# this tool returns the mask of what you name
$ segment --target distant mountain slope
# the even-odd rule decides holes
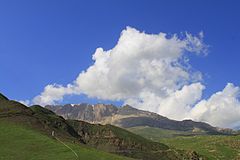
[[[146,126],[178,131],[190,131],[197,134],[200,133],[213,134],[217,134],[232,133],[231,130],[220,129],[212,126],[206,123],[200,122],[195,122],[191,120],[178,121],[172,120],[152,112],[145,111],[139,110],[128,105],[121,107],[117,107],[113,105],[108,105],[100,104],[92,105],[86,104],[72,105],[59,105],[55,106],[51,105],[44,106],[53,111],[57,114],[62,116],[66,118],[86,121],[91,123],[110,124],[121,127],[126,128],[141,126]]]
[[[109,125],[104,125],[90,124],[86,122],[80,121],[70,120],[66,120],[62,117],[57,115],[53,112],[47,109],[37,105],[31,107],[27,107],[22,104],[15,101],[9,100],[6,98],[0,98],[0,125],[9,124],[20,126],[27,128],[44,136],[52,137],[51,136],[52,131],[55,131],[55,136],[72,145],[79,145],[84,146],[88,148],[90,146],[95,148],[109,152],[127,156],[140,159],[154,160],[161,159],[168,159],[172,160],[179,159],[190,159],[194,158],[198,159],[200,157],[194,152],[188,152],[181,150],[170,149],[169,147],[161,143],[153,142],[142,137],[134,134],[121,128]],[[99,115],[103,115],[101,111],[97,111]],[[37,151],[32,151],[32,154],[37,154]],[[38,147],[42,147],[37,144],[32,143]],[[16,141],[22,142],[18,138]],[[17,159],[17,157],[13,157],[13,159]],[[11,147],[6,149],[11,150]]]

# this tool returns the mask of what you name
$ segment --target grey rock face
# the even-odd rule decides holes
[[[178,121],[172,120],[158,114],[150,112],[137,109],[132,107],[128,105],[121,107],[117,107],[113,105],[109,105],[101,104],[92,105],[84,103],[80,104],[75,104],[59,105],[53,106],[55,105],[50,105],[44,106],[53,111],[57,114],[62,116],[67,119],[83,120],[91,123],[110,124],[125,128],[140,126],[144,126],[155,127],[165,129],[175,130],[182,131],[192,131],[197,129],[211,134],[220,134],[219,129],[212,126],[206,123],[200,122],[195,122],[191,120]]]
[[[101,122],[104,117],[107,117],[112,116],[112,115],[117,113],[118,109],[116,106],[110,105],[99,104],[93,105],[83,103],[81,104],[77,104],[71,105],[73,104],[59,105],[50,105],[44,106],[47,108],[62,116],[67,119],[72,119],[81,120],[94,123],[95,122]]]

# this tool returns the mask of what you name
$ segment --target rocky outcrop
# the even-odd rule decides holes
[[[163,116],[150,112],[137,109],[132,107],[128,105],[121,107],[117,107],[113,105],[98,104],[94,105],[87,104],[83,104],[67,105],[58,105],[56,106],[52,105],[48,105],[45,107],[53,111],[57,114],[62,116],[67,119],[83,120],[92,123],[107,124],[111,124],[117,126],[125,128],[140,126],[144,126],[155,127],[165,129],[181,131],[190,131],[196,133],[198,132],[212,134],[220,134],[224,133],[219,130],[219,129],[212,126],[206,123],[201,122],[197,122],[190,120],[177,121],[169,119]]]

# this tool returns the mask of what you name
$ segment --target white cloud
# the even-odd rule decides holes
[[[112,50],[105,51],[101,48],[96,49],[96,51],[93,55],[94,65],[90,66],[87,70],[80,73],[76,81],[66,87],[59,85],[47,85],[41,95],[34,98],[33,102],[43,104],[41,105],[51,104],[57,101],[62,100],[64,95],[71,94],[83,93],[91,97],[96,97],[100,99],[121,100],[128,102],[131,100],[137,100],[146,102],[146,97],[156,97],[156,99],[165,99],[170,104],[170,97],[174,97],[175,92],[191,82],[201,80],[201,73],[197,72],[192,72],[187,60],[183,55],[187,52],[199,53],[206,48],[202,41],[202,32],[197,38],[187,33],[184,38],[178,38],[176,34],[169,38],[168,39],[166,33],[152,34],[148,34],[140,32],[133,28],[127,27],[127,29],[123,30],[116,46]],[[159,110],[155,103],[156,108],[155,111]]]
[[[239,120],[240,114],[240,103],[239,98],[240,92],[240,88],[233,85],[234,84],[228,83],[224,89],[212,95],[209,99],[205,100],[202,100],[197,104],[193,108],[190,115],[192,119],[200,121],[204,121],[216,126],[227,127],[232,127],[230,128],[239,127],[240,125],[240,118]]]
[[[140,32],[133,28],[127,27],[127,29],[123,31],[117,44],[112,50],[105,51],[101,48],[97,49],[93,56],[94,64],[87,69],[87,71],[81,73],[76,80],[75,85],[78,86],[80,92],[84,93],[91,97],[96,97],[101,99],[124,100],[131,98],[138,98],[141,93],[146,91],[158,94],[169,94],[164,92],[170,92],[180,88],[183,84],[187,84],[189,81],[198,80],[202,76],[192,76],[198,74],[190,74],[190,69],[186,67],[188,64],[182,60],[183,54],[187,51],[196,51],[198,54],[205,46],[201,43],[201,39],[188,34],[184,39],[180,39],[175,35],[170,38],[166,38],[166,34],[162,33],[156,35],[152,35]]]
[[[43,92],[39,95],[34,98],[33,101],[34,104],[39,104],[44,106],[45,105],[49,104],[53,104],[57,101],[61,101],[63,99],[64,95],[72,94],[74,93],[73,90],[74,86],[73,88],[71,84],[67,85],[67,87],[63,87],[62,85],[52,84],[54,85],[48,85],[45,87]]]
[[[175,90],[192,81],[196,81],[201,79],[201,74],[197,72],[191,73],[192,72],[187,61],[183,57],[184,52],[194,52],[198,53],[206,47],[202,42],[202,32],[197,38],[188,33],[187,32],[185,38],[178,38],[176,34],[169,38],[168,39],[166,33],[152,34],[146,34],[128,26],[126,29],[122,31],[120,38],[116,46],[112,50],[105,51],[101,48],[96,49],[92,59],[96,62],[85,71],[81,72],[75,81],[65,87],[55,84],[46,86],[43,92],[38,96],[34,98],[33,102],[41,104],[51,104],[57,101],[62,100],[64,95],[84,93],[90,97],[96,97],[101,99],[120,100],[126,100],[130,98],[137,98],[144,92],[152,92],[158,95],[164,95]]]
[[[201,99],[203,89],[206,88],[200,83],[191,83],[193,84],[182,86],[184,87],[180,89],[170,93],[166,96],[163,97],[156,94],[152,92],[144,92],[140,95],[139,99],[129,99],[124,103],[129,104],[134,106],[138,106],[139,109],[151,111],[168,117],[169,118],[178,120],[182,120],[188,118],[189,118],[189,114],[192,108],[191,108],[195,103]]]
[[[228,85],[223,91],[215,94],[207,100],[201,100],[203,91],[206,87],[201,83],[202,77],[201,72],[193,70],[187,58],[188,54],[201,54],[206,55],[207,48],[203,41],[203,34],[201,31],[198,36],[194,36],[188,33],[180,37],[176,35],[170,36],[164,33],[154,34],[149,34],[142,32],[128,26],[121,34],[117,44],[110,50],[105,51],[101,48],[97,48],[92,57],[94,64],[86,70],[81,72],[75,81],[69,84],[65,87],[61,85],[48,85],[41,94],[33,99],[33,103],[45,105],[55,103],[62,100],[65,95],[74,94],[85,94],[91,97],[108,100],[121,100],[137,108],[147,110],[158,113],[173,119],[180,120],[187,118],[209,122],[214,125],[223,126],[231,126],[237,121],[236,117],[240,116],[239,109],[240,105],[237,99],[237,95],[240,90],[232,85]],[[222,113],[225,109],[229,118],[223,118]]]

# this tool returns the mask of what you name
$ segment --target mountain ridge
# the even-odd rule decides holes
[[[205,133],[210,134],[231,134],[235,133],[233,130],[224,128],[214,127],[207,123],[203,122],[197,122],[190,120],[176,121],[160,115],[156,113],[151,112],[137,109],[129,105],[126,105],[121,107],[117,107],[113,105],[97,104],[93,105],[85,103],[78,104],[72,105],[68,104],[64,105],[46,105],[45,107],[53,111],[57,114],[62,116],[67,119],[73,119],[85,121],[95,124],[109,124],[124,128],[129,128],[139,126],[146,126],[172,130],[183,131],[191,131],[196,134],[200,133],[201,134]]]

